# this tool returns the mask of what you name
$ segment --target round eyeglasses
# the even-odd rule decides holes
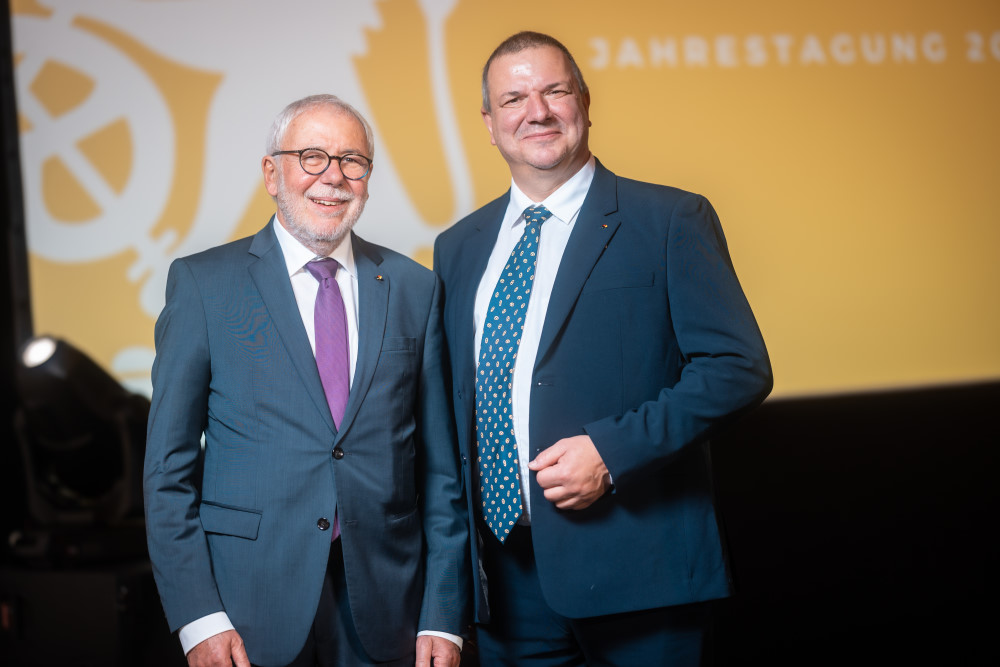
[[[327,170],[331,162],[336,160],[344,177],[350,180],[360,180],[368,174],[373,162],[368,158],[359,154],[349,154],[341,156],[331,155],[320,149],[314,148],[295,150],[277,151],[271,154],[272,156],[285,155],[297,155],[302,169],[310,175],[321,175]]]

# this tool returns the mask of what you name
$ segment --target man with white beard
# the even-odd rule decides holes
[[[257,235],[175,261],[170,270],[165,307],[156,324],[156,356],[145,468],[147,532],[155,576],[170,627],[177,630],[190,666],[430,665],[458,665],[469,596],[468,528],[442,366],[441,289],[433,273],[398,253],[366,242],[352,232],[367,201],[373,154],[372,130],[356,109],[329,94],[292,102],[274,121],[262,165],[266,188],[277,204],[277,213]]]

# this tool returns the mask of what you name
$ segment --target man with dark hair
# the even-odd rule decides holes
[[[433,266],[445,285],[445,332],[451,361],[453,397],[471,520],[478,528],[472,551],[481,568],[476,597],[480,656],[484,665],[698,665],[710,601],[728,595],[730,588],[711,492],[708,438],[730,420],[761,403],[773,384],[762,336],[737,279],[716,212],[704,197],[673,188],[628,180],[609,171],[589,152],[590,93],[569,50],[550,36],[523,31],[499,45],[484,66],[482,118],[512,176],[510,190],[438,236]]]
[[[278,206],[275,216],[257,235],[175,261],[169,272],[166,305],[157,322],[152,404],[145,464],[145,496],[149,549],[169,627],[178,631],[190,666],[331,667],[345,665],[457,665],[467,617],[468,531],[443,368],[440,283],[431,272],[399,254],[364,241],[351,232],[367,201],[374,146],[369,125],[353,107],[328,94],[294,101],[275,119],[262,162],[265,185]]]

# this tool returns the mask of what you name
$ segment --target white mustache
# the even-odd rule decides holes
[[[356,194],[346,188],[334,188],[323,192],[316,192],[310,191],[306,193],[307,197],[322,199],[334,199],[347,202],[356,199]]]

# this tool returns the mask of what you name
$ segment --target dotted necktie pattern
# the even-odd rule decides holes
[[[491,297],[484,322],[477,374],[476,396],[477,408],[478,464],[483,517],[488,527],[500,541],[504,542],[521,514],[521,488],[519,476],[519,454],[513,431],[511,402],[513,373],[535,272],[540,226],[551,214],[543,205],[528,207],[524,212],[525,226],[523,234],[507,261]]]

